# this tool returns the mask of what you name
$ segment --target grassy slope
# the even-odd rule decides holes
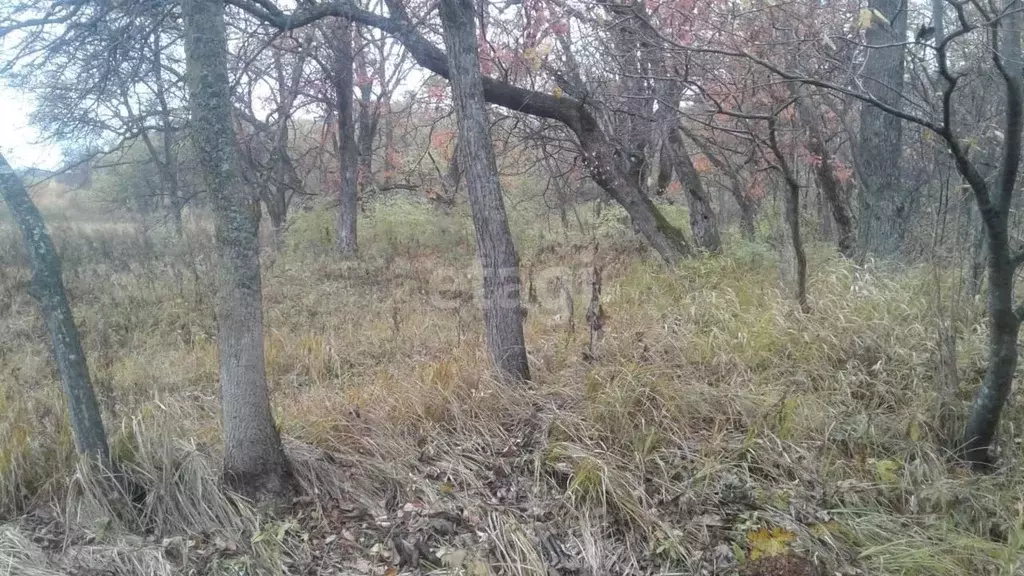
[[[277,416],[308,494],[289,510],[260,511],[222,491],[217,481],[218,432],[208,233],[196,229],[188,246],[148,237],[130,225],[57,228],[66,275],[116,454],[149,491],[135,509],[123,499],[100,498],[91,471],[74,469],[71,441],[41,325],[10,230],[0,230],[0,514],[0,572],[33,575],[100,567],[116,574],[240,573],[383,574],[390,562],[420,560],[460,567],[438,573],[542,575],[550,564],[563,573],[770,574],[754,559],[786,551],[843,574],[1015,574],[1024,533],[1019,446],[1011,436],[1022,415],[1015,406],[1007,412],[1002,471],[988,476],[970,475],[946,463],[937,419],[939,380],[934,277],[922,269],[895,272],[855,267],[812,249],[810,296],[813,312],[804,317],[781,292],[774,254],[764,246],[734,242],[726,256],[695,260],[672,272],[642,257],[634,236],[617,224],[612,210],[590,235],[518,222],[523,270],[531,270],[539,303],[531,306],[525,325],[536,383],[523,389],[505,390],[486,379],[479,311],[471,305],[472,244],[465,221],[404,204],[379,208],[363,225],[361,262],[343,265],[329,257],[329,215],[298,214],[280,254],[268,255],[265,282],[267,358]],[[984,334],[968,309],[958,324],[961,390],[953,402],[955,426],[982,371]],[[593,361],[584,361],[589,270],[595,263],[603,266],[606,325]],[[569,334],[558,278],[574,288],[577,331]]]

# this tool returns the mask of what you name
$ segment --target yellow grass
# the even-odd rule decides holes
[[[535,382],[520,388],[505,388],[488,379],[479,310],[458,295],[474,292],[471,230],[463,215],[440,216],[423,207],[401,204],[380,207],[362,222],[360,261],[342,264],[330,255],[330,214],[296,214],[280,253],[267,255],[264,277],[267,364],[277,419],[308,496],[289,510],[262,510],[224,491],[218,481],[219,438],[209,230],[194,226],[186,243],[130,226],[76,228],[72,222],[54,226],[70,292],[116,457],[147,493],[139,504],[105,495],[93,471],[78,469],[40,318],[25,288],[29,279],[10,229],[0,230],[0,509],[0,574],[58,574],[65,570],[102,567],[116,574],[384,574],[405,546],[421,540],[443,574],[542,574],[550,564],[597,574],[728,574],[748,561],[751,534],[781,534],[779,547],[841,574],[1018,574],[1023,532],[1018,407],[1009,407],[1001,437],[1001,471],[980,477],[950,465],[938,419],[935,276],[928,270],[858,267],[830,256],[828,246],[811,246],[810,315],[802,315],[781,287],[773,250],[734,239],[724,256],[698,258],[670,272],[639,247],[637,238],[610,216],[569,232],[517,219],[524,280],[530,270],[540,302],[531,304],[525,327]],[[953,407],[961,417],[982,372],[985,330],[972,306],[964,304],[956,322],[961,388]],[[592,362],[584,360],[589,269],[603,265],[606,330]],[[573,287],[577,330],[570,334],[556,277]]]

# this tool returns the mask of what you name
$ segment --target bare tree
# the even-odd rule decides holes
[[[990,461],[989,449],[995,436],[1002,410],[1010,394],[1018,358],[1017,342],[1021,323],[1024,319],[1024,305],[1015,306],[1014,279],[1017,270],[1024,261],[1024,250],[1011,248],[1009,226],[1013,195],[1016,188],[1022,152],[1022,130],[1024,126],[1024,75],[1022,71],[1021,0],[1008,0],[998,13],[984,13],[994,64],[1002,78],[1005,94],[1004,143],[994,189],[990,190],[988,182],[969,159],[968,153],[947,124],[943,126],[943,135],[949,144],[958,168],[973,191],[986,232],[989,285],[988,307],[990,326],[989,345],[990,359],[983,383],[975,398],[964,436],[964,453],[967,460],[977,465],[987,465]],[[956,88],[957,78],[949,73],[945,51],[940,48],[939,61],[949,94]],[[963,8],[958,7],[958,17],[962,27],[950,36],[965,33],[967,26]],[[946,46],[947,37],[939,47]]]
[[[181,31],[171,4],[132,2],[121,5],[86,3],[77,6],[53,7],[58,12],[50,19],[17,21],[13,28],[26,28],[15,44],[17,49],[5,76],[13,84],[35,95],[38,103],[32,115],[32,121],[77,155],[96,150],[116,151],[132,142],[140,141],[146,153],[140,161],[156,168],[156,185],[135,191],[136,198],[148,210],[159,209],[171,219],[175,231],[180,233],[182,212],[189,199],[180,173],[179,134],[184,130],[184,80],[180,44]],[[83,25],[62,25],[79,18]]]
[[[242,174],[246,184],[254,189],[262,201],[269,216],[275,239],[279,240],[285,225],[289,208],[294,197],[305,193],[305,184],[296,166],[298,162],[292,149],[292,129],[294,118],[300,107],[301,86],[308,57],[314,48],[312,34],[308,33],[299,38],[293,38],[287,35],[270,42],[256,34],[251,34],[258,44],[252,48],[256,55],[242,52],[243,69],[239,75],[239,88],[233,96],[236,103],[234,112],[238,125],[237,151],[239,159],[246,168]],[[265,118],[260,118],[254,94],[259,87],[270,86],[273,100]],[[265,67],[255,64],[263,55],[269,56]]]
[[[828,148],[819,115],[802,86],[795,84],[790,84],[791,93],[796,99],[795,103],[798,116],[807,133],[806,145],[809,152],[817,156],[817,161],[814,167],[815,175],[819,188],[825,197],[837,229],[837,240],[839,252],[846,257],[853,257],[855,248],[855,235],[851,210],[849,204],[849,189],[838,176],[832,152]]]
[[[476,233],[478,257],[483,267],[483,306],[486,337],[491,359],[502,376],[518,380],[528,380],[530,376],[522,327],[523,317],[520,296],[519,262],[508,224],[488,122],[480,69],[473,0],[441,0],[440,12],[451,75],[451,83],[459,133],[458,149],[466,174],[470,205]]]
[[[576,135],[584,163],[595,182],[626,210],[636,228],[667,263],[673,264],[692,253],[684,235],[661,214],[639,184],[626,173],[618,160],[622,152],[614,143],[587,103],[572,97],[572,84],[566,84],[559,95],[524,88],[485,76],[482,80],[485,100],[523,114],[554,120],[563,124]],[[270,2],[253,3],[246,0],[229,0],[230,4],[237,6],[257,18],[280,29],[295,29],[330,16],[343,17],[392,34],[401,42],[420,65],[451,81],[451,71],[446,54],[435,46],[419,32],[399,0],[387,1],[390,16],[383,16],[359,8],[352,4],[336,2],[299,7],[295,12],[286,12]]]
[[[212,204],[215,220],[216,250],[220,268],[216,278],[217,294],[215,305],[220,362],[221,404],[225,443],[224,468],[227,481],[242,492],[256,496],[274,496],[288,493],[293,488],[293,479],[271,411],[264,360],[262,299],[257,222],[254,209],[255,201],[238,182],[227,65],[227,46],[223,0],[184,0],[183,5],[186,59],[193,139],[203,184]]]
[[[39,302],[51,342],[51,351],[58,369],[67,405],[69,417],[78,453],[108,465],[110,456],[101,414],[90,379],[86,358],[64,287],[59,258],[42,217],[23,184],[5,158],[0,153],[0,192],[20,230],[32,270],[31,295]]]

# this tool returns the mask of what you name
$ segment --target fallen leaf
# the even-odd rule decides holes
[[[792,542],[796,539],[796,534],[780,527],[770,528],[764,528],[748,533],[748,542],[750,546],[750,560],[753,561],[765,557],[769,557],[782,555],[788,552]]]

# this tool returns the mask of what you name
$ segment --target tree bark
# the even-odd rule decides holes
[[[1017,343],[1024,307],[1014,309],[1014,275],[1024,259],[1024,252],[1012,252],[1010,247],[1009,220],[1022,152],[1022,131],[1024,125],[1024,78],[1022,73],[1021,0],[1010,0],[1005,3],[1005,15],[989,32],[1001,41],[994,59],[1005,84],[1006,106],[1004,129],[1005,138],[995,194],[990,196],[986,180],[970,163],[964,150],[954,145],[954,158],[960,171],[972,188],[985,228],[987,244],[987,265],[989,278],[988,315],[990,328],[989,343],[989,363],[982,385],[975,398],[965,432],[963,445],[965,459],[977,467],[987,466],[992,460],[989,450],[996,434],[1002,410],[1010,394],[1018,358]]]
[[[695,243],[702,249],[712,253],[719,253],[721,249],[721,241],[715,216],[709,195],[703,186],[700,176],[693,163],[684,141],[681,130],[673,126],[669,131],[668,139],[675,172],[685,192],[688,202],[690,224]]]
[[[785,182],[787,191],[785,199],[785,219],[790,231],[790,239],[794,254],[796,269],[796,278],[795,297],[803,313],[809,313],[806,284],[807,274],[807,264],[806,255],[802,241],[799,216],[800,206],[800,186],[796,177],[793,173],[778,143],[776,133],[776,118],[769,118],[769,142]]]
[[[674,80],[662,86],[660,93],[663,100],[659,103],[656,120],[663,128],[663,153],[667,151],[675,176],[678,178],[687,200],[691,231],[696,245],[703,250],[712,253],[721,252],[721,240],[715,215],[711,203],[711,198],[705,189],[687,148],[677,114],[682,88]]]
[[[578,136],[586,165],[594,181],[606,191],[610,197],[626,210],[633,224],[668,265],[676,265],[683,258],[691,255],[689,244],[679,229],[666,220],[647,195],[623,172],[617,166],[614,151],[614,147],[595,122],[582,125]]]
[[[988,310],[990,327],[989,344],[989,363],[982,384],[974,400],[964,438],[964,452],[966,460],[976,465],[988,465],[991,461],[989,450],[997,430],[1002,409],[1011,391],[1014,373],[1018,359],[1017,342],[1021,321],[1013,308],[1013,279],[1015,268],[1012,264],[1007,244],[1000,242],[991,242],[987,264],[989,277]]]
[[[24,185],[4,157],[0,153],[0,191],[21,233],[32,270],[31,295],[39,302],[51,342],[51,349],[61,380],[77,452],[106,465],[110,464],[108,445],[100,411],[92,386],[85,356],[64,287],[59,259],[42,216],[31,199]]]
[[[515,380],[528,380],[530,376],[522,327],[523,318],[520,297],[519,261],[508,225],[489,128],[481,76],[474,15],[475,11],[472,0],[440,0],[440,14],[451,73],[451,83],[459,134],[459,150],[467,177],[469,200],[476,234],[478,254],[483,270],[483,307],[486,339],[491,359],[501,376]]]
[[[668,142],[662,142],[659,154],[658,171],[656,183],[656,195],[663,196],[666,192],[671,183],[673,174],[673,168],[670,148]]]
[[[853,258],[855,249],[855,236],[849,203],[849,195],[846,187],[837,176],[835,168],[835,161],[825,142],[820,117],[809,101],[803,89],[791,82],[790,91],[795,98],[798,117],[807,131],[807,149],[820,159],[814,167],[815,178],[828,203],[837,231],[837,242],[839,251],[844,257]]]
[[[259,204],[239,184],[236,162],[227,65],[227,48],[223,0],[184,0],[182,9],[185,28],[185,51],[192,133],[202,185],[211,201],[215,220],[215,241],[219,270],[216,277],[217,292],[215,305],[219,350],[221,405],[225,443],[224,468],[226,481],[241,492],[255,497],[282,496],[293,489],[293,479],[271,411],[264,364],[262,301],[257,220],[251,206]]]
[[[816,205],[819,222],[819,233],[822,238],[826,240],[833,240],[833,225],[834,219],[831,213],[831,207],[829,202],[822,190],[819,183]]]
[[[872,105],[864,104],[861,109],[858,148],[858,174],[861,186],[860,195],[859,237],[862,251],[885,258],[896,256],[901,248],[911,207],[901,179],[902,137],[902,120]],[[891,22],[887,25],[876,20],[866,31],[866,42],[869,48],[862,75],[866,91],[883,103],[895,109],[902,109],[904,77],[904,45],[907,29],[907,0],[870,0],[868,6],[884,15]]]
[[[370,112],[373,105],[371,87],[368,83],[360,86],[360,103],[357,116],[358,136],[357,145],[358,153],[357,184],[360,191],[364,194],[373,180],[372,176],[373,144],[379,117]]]
[[[714,167],[726,175],[729,181],[728,191],[736,203],[740,211],[740,228],[745,239],[754,241],[756,232],[756,218],[759,204],[747,195],[747,186],[741,181],[738,170],[714,153],[707,141],[685,126],[681,124],[680,129],[686,137],[690,139],[695,144]]]
[[[358,151],[355,139],[355,126],[353,110],[354,88],[352,22],[342,18],[335,33],[336,41],[333,45],[334,59],[333,81],[336,100],[339,149],[339,174],[340,182],[338,195],[339,203],[337,249],[342,255],[353,255],[357,250],[358,174]]]

